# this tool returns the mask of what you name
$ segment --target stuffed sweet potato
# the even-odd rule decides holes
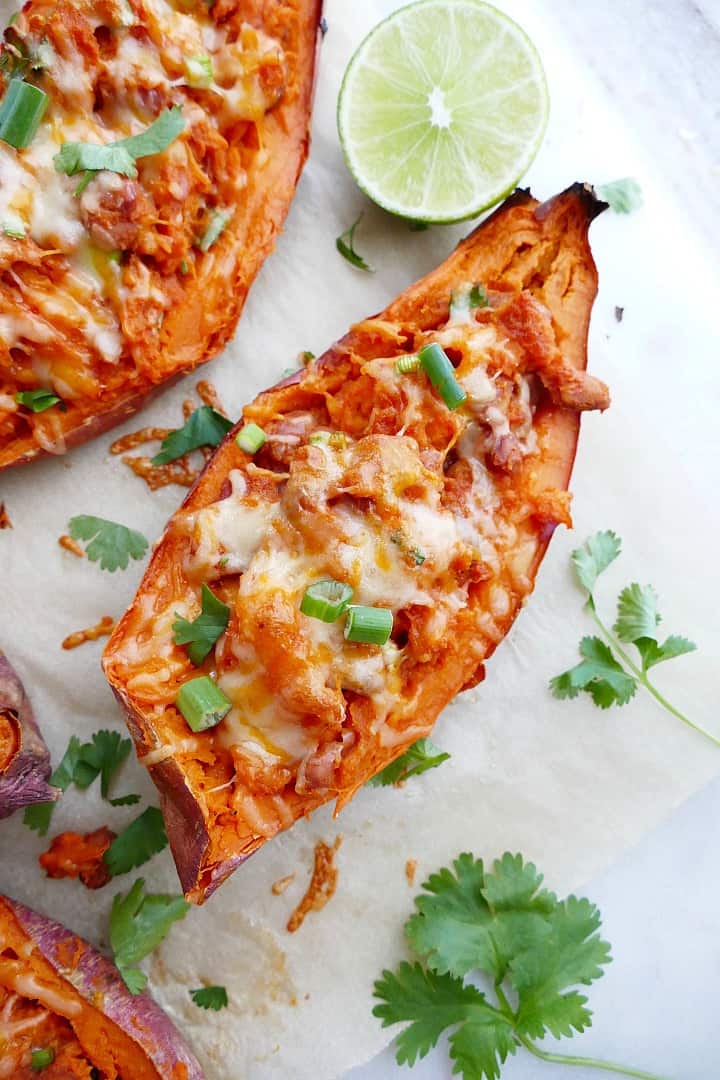
[[[201,1068],[165,1014],[147,993],[131,996],[114,966],[74,933],[8,898],[0,895],[0,1080],[30,1080],[38,1075],[65,1080],[100,1078],[104,1080],[204,1080]]]
[[[47,783],[51,771],[50,756],[35,720],[30,702],[20,681],[4,653],[0,649],[0,818],[6,817],[18,809],[34,803],[51,801],[58,797],[59,791]]]
[[[466,239],[440,268],[410,288],[379,315],[360,324],[307,369],[260,395],[214,456],[162,536],[134,602],[116,627],[104,654],[105,673],[124,707],[138,753],[160,791],[174,857],[187,898],[201,903],[229,873],[268,839],[331,798],[341,807],[365,781],[430,731],[441,709],[459,692],[483,679],[483,664],[504,637],[528,594],[555,526],[570,523],[568,484],[575,454],[580,411],[608,406],[608,389],[585,371],[588,324],[598,281],[587,238],[589,222],[604,206],[587,187],[576,185],[543,205],[519,191]]]
[[[281,227],[306,157],[321,0],[226,0],[193,4],[154,0],[29,0],[5,35],[0,60],[0,467],[31,460],[44,452],[58,454],[124,420],[157,388],[215,355],[232,335],[250,286]]]

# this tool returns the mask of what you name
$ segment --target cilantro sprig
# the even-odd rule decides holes
[[[200,1007],[207,1010],[219,1011],[228,1006],[228,997],[226,989],[221,986],[209,986],[189,991],[194,1003]]]
[[[487,870],[482,861],[466,853],[427,880],[415,901],[416,911],[406,922],[405,933],[417,961],[400,963],[395,972],[385,970],[373,989],[380,1002],[373,1011],[386,1027],[398,1023],[408,1023],[396,1040],[396,1062],[411,1065],[427,1055],[444,1031],[449,1031],[449,1050],[455,1072],[467,1080],[498,1080],[504,1063],[520,1046],[547,1062],[593,1067],[646,1080],[660,1080],[650,1074],[595,1059],[551,1053],[539,1048],[534,1041],[550,1035],[567,1038],[591,1026],[592,1014],[577,986],[586,986],[602,975],[604,966],[611,960],[609,944],[600,937],[600,912],[590,901],[570,896],[563,900],[542,887],[543,876],[519,855],[506,853]],[[464,979],[481,973],[490,978],[490,994]]]
[[[437,767],[450,758],[451,754],[441,751],[428,737],[417,741],[403,754],[368,781],[369,786],[389,786],[401,783],[414,776],[418,776],[427,771]]]
[[[218,446],[234,425],[229,419],[210,406],[204,405],[194,411],[182,427],[173,431],[162,441],[160,452],[152,458],[152,465],[163,465],[173,461],[191,451],[204,446]]]
[[[187,646],[187,653],[192,663],[197,667],[202,664],[221,635],[227,628],[231,609],[219,599],[205,583],[201,591],[201,614],[191,622],[180,615],[172,625],[175,644]]]
[[[139,560],[145,556],[149,545],[147,538],[140,533],[116,522],[90,515],[78,515],[69,520],[69,533],[73,539],[87,541],[86,554],[90,561],[99,561],[101,569],[113,572],[119,568],[125,570],[130,559]]]
[[[720,747],[720,739],[686,716],[666,699],[648,677],[649,670],[657,665],[697,650],[696,645],[685,637],[672,634],[661,642],[656,635],[661,618],[658,609],[658,596],[652,586],[632,583],[620,592],[617,604],[617,617],[611,631],[598,614],[594,593],[598,578],[620,555],[622,547],[620,538],[613,531],[602,531],[589,538],[583,547],[573,551],[571,558],[578,582],[587,595],[585,607],[603,637],[587,636],[580,641],[579,650],[582,660],[572,668],[550,680],[550,688],[554,696],[560,699],[574,699],[582,692],[587,692],[598,707],[605,709],[613,705],[626,705],[634,696],[639,686],[647,690],[659,704],[685,724]],[[636,661],[626,648],[626,644],[633,646],[639,656]]]
[[[351,265],[360,270],[371,273],[375,271],[360,254],[355,250],[354,241],[355,233],[364,215],[361,213],[354,223],[346,231],[336,238],[336,247],[338,251]]]
[[[144,889],[144,880],[139,877],[126,895],[119,893],[114,898],[110,917],[109,940],[116,966],[131,993],[138,994],[145,988],[147,977],[137,966],[141,960],[154,950],[166,937],[173,923],[185,917],[190,905],[178,896],[162,894],[145,894]]]
[[[49,783],[65,792],[72,784],[85,791],[97,777],[101,776],[101,796],[115,806],[131,805],[139,800],[139,795],[131,794],[114,799],[109,799],[109,791],[112,780],[128,756],[131,746],[131,739],[123,739],[119,733],[103,729],[94,734],[89,742],[83,744],[77,736],[72,736],[61,761],[50,777]],[[27,807],[24,813],[23,823],[43,837],[47,834],[55,807],[56,802],[46,802]]]

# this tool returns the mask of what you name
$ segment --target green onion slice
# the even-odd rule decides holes
[[[46,109],[48,99],[45,92],[31,84],[15,78],[10,80],[4,97],[0,106],[0,139],[17,149],[24,149],[29,145],[35,135]]]
[[[197,241],[197,245],[201,251],[206,252],[214,245],[226,228],[232,218],[232,213],[214,210],[204,233],[201,238]]]
[[[316,582],[308,587],[303,597],[300,607],[301,613],[328,623],[334,622],[343,614],[353,597],[353,589],[348,585],[332,579],[327,579]]]
[[[39,413],[43,412],[57,404],[63,405],[60,397],[55,394],[50,390],[41,388],[33,390],[17,392],[15,396],[16,402],[35,413]]]
[[[209,88],[212,84],[213,80],[213,71],[212,60],[210,56],[206,54],[200,54],[184,58],[184,64],[185,78],[186,84],[192,88],[201,89]]]
[[[31,1069],[35,1072],[39,1072],[43,1070],[48,1066],[52,1064],[55,1058],[55,1049],[51,1048],[32,1049],[31,1054]]]
[[[418,354],[408,354],[398,358],[395,364],[395,371],[399,374],[408,374],[416,371],[420,366],[420,359]]]
[[[245,424],[236,437],[236,442],[240,449],[249,454],[254,454],[260,450],[266,441],[266,434],[260,426],[252,422]]]
[[[390,609],[369,607],[356,605],[348,607],[345,631],[345,638],[349,641],[368,644],[383,645],[389,640],[393,626],[393,615]]]
[[[175,704],[193,732],[202,732],[219,724],[232,707],[232,703],[209,676],[201,676],[190,680],[183,685],[177,695]]]
[[[455,377],[453,367],[447,355],[440,345],[432,343],[420,350],[419,360],[431,383],[438,391],[444,402],[452,411],[466,400],[467,394]]]

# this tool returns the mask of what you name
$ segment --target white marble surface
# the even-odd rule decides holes
[[[690,800],[648,838],[578,892],[592,898],[603,911],[605,935],[613,946],[614,962],[589,992],[595,1018],[592,1030],[561,1045],[551,1040],[548,1049],[605,1058],[657,1073],[668,1080],[716,1080],[720,1075],[720,1027],[716,1018],[720,986],[720,857],[715,839],[720,812],[720,780]],[[704,236],[711,252],[720,240],[720,0],[565,0],[551,0],[549,7],[558,16],[574,49],[612,94],[641,145],[657,167],[659,180],[675,193],[678,208]],[[449,1080],[452,1071],[444,1045],[409,1072],[395,1066],[392,1046],[372,1062],[347,1073],[347,1080],[375,1080],[406,1075],[414,1080]],[[503,1080],[538,1080],[569,1077],[586,1080],[603,1075],[595,1070],[549,1065],[520,1052],[503,1070]]]

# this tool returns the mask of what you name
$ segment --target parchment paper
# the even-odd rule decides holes
[[[614,527],[624,538],[625,552],[598,589],[608,614],[619,587],[634,579],[658,587],[667,630],[696,638],[700,651],[657,671],[657,681],[691,716],[716,727],[720,636],[716,614],[718,509],[715,478],[718,460],[717,280],[678,208],[664,198],[650,164],[641,159],[601,87],[575,67],[552,17],[552,4],[501,3],[529,29],[545,62],[552,93],[552,119],[544,146],[528,180],[543,198],[578,179],[599,182],[635,174],[645,190],[645,209],[625,219],[605,213],[591,232],[602,283],[591,334],[591,369],[610,383],[614,403],[608,414],[585,417],[574,479],[576,533],[557,533],[527,608],[489,666],[487,681],[449,707],[436,726],[436,741],[453,754],[451,762],[398,790],[365,789],[335,823],[328,808],[267,845],[205,906],[177,925],[149,964],[153,992],[191,1039],[212,1080],[327,1080],[375,1054],[389,1039],[371,1015],[372,980],[403,953],[401,928],[414,896],[403,874],[406,858],[418,859],[418,880],[465,849],[491,858],[510,848],[537,860],[556,889],[568,889],[594,874],[720,770],[720,753],[641,694],[626,708],[601,713],[586,700],[558,703],[547,693],[547,679],[575,662],[578,638],[591,631],[567,567],[570,549],[596,529]],[[394,3],[328,0],[312,153],[285,232],[252,292],[236,339],[205,372],[234,413],[306,348],[319,353],[354,321],[376,310],[448,253],[464,227],[414,232],[368,205],[344,170],[333,117],[342,70],[363,35]],[[175,487],[152,493],[106,450],[113,437],[141,425],[135,421],[70,455],[2,475],[0,487],[15,529],[0,533],[0,640],[25,682],[56,763],[72,733],[87,737],[101,726],[120,727],[120,717],[98,667],[102,642],[62,653],[60,643],[67,633],[123,611],[142,573],[140,563],[112,576],[62,551],[56,543],[72,514],[87,513],[117,519],[155,538],[184,493]],[[92,895],[75,882],[44,881],[35,859],[44,844],[16,818],[0,824],[0,888],[104,945],[112,895],[131,886],[133,874]],[[323,913],[311,914],[297,935],[286,934],[285,921],[307,885],[315,840],[341,833],[338,892]],[[116,830],[138,811],[101,804],[95,787],[66,795],[56,812],[52,831],[110,823]],[[343,262],[333,241],[365,209],[356,244],[377,270],[365,276]],[[192,376],[147,409],[142,422],[176,427]],[[231,1005],[220,1014],[200,1011],[187,991],[204,983],[225,984]],[[166,852],[141,869],[150,888],[175,891],[178,883]],[[156,797],[142,770],[130,760],[117,787]],[[283,896],[272,896],[270,883],[296,870],[298,877]],[[622,324],[614,318],[615,305],[626,308]]]

